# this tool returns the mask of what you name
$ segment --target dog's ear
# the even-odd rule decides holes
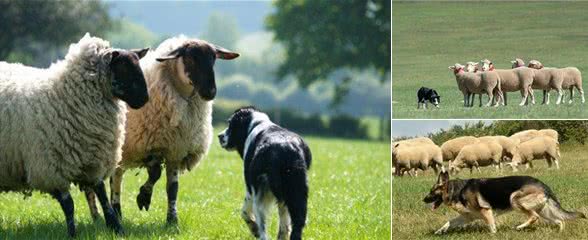
[[[443,185],[446,184],[449,180],[449,173],[445,171],[443,171],[442,173],[441,171],[439,178],[438,182],[440,183],[437,183]]]

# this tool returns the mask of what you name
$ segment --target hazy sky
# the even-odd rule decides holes
[[[392,137],[409,136],[424,136],[432,132],[436,132],[443,128],[447,129],[449,127],[455,125],[463,125],[467,122],[472,124],[477,122],[480,120],[392,120]],[[490,120],[486,120],[482,122],[488,123],[493,122]]]

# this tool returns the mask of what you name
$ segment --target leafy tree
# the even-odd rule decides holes
[[[143,26],[132,22],[128,20],[118,20],[113,23],[113,27],[106,33],[106,37],[110,42],[113,47],[121,48],[126,49],[141,48],[150,47],[154,49],[165,39],[168,37],[164,36],[160,36],[152,32]]]
[[[274,2],[277,11],[266,19],[267,26],[275,32],[275,38],[286,45],[287,53],[287,59],[280,67],[277,73],[280,79],[290,74],[296,76],[302,87],[306,87],[316,81],[324,80],[336,70],[341,68],[364,69],[372,67],[378,71],[383,79],[390,70],[391,60],[391,27],[390,20],[391,0],[343,0],[339,1],[321,0],[283,0]],[[347,93],[344,85],[342,89],[336,89],[338,95]],[[349,85],[350,80],[343,76],[340,83]]]
[[[63,46],[75,41],[82,37],[85,32],[89,32],[95,35],[101,35],[110,25],[110,21],[107,9],[104,3],[97,1],[28,1],[0,0],[0,29],[2,29],[0,36],[0,59],[5,59],[14,51],[20,51],[14,55],[21,56],[26,59],[26,53],[30,53],[32,49],[55,48]]]

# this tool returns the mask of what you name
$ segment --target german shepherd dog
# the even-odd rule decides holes
[[[499,214],[515,209],[525,213],[528,217],[527,221],[517,226],[517,230],[523,229],[534,223],[540,218],[558,226],[561,232],[564,228],[563,220],[568,220],[587,217],[582,213],[564,210],[561,206],[555,195],[549,187],[539,180],[529,176],[512,176],[497,178],[467,179],[463,180],[459,179],[449,180],[449,173],[444,171],[439,174],[437,181],[423,201],[432,204],[433,211],[443,203],[459,213],[459,216],[447,222],[444,226],[437,230],[434,234],[443,234],[450,230],[478,219],[483,219],[493,234],[497,232],[494,216],[495,212]]]

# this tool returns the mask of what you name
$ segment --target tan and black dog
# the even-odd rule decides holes
[[[478,219],[484,220],[493,234],[497,231],[494,216],[495,212],[499,214],[515,209],[524,213],[528,216],[528,220],[516,227],[517,231],[534,223],[540,218],[550,223],[558,225],[560,232],[564,227],[563,220],[567,220],[586,217],[584,213],[564,210],[561,206],[555,195],[548,186],[539,180],[529,176],[512,176],[497,178],[467,179],[463,180],[459,179],[449,180],[448,172],[441,172],[435,184],[423,201],[427,203],[432,203],[433,210],[437,208],[443,203],[459,213],[459,216],[447,222],[444,226],[437,230],[434,234],[441,234]]]

